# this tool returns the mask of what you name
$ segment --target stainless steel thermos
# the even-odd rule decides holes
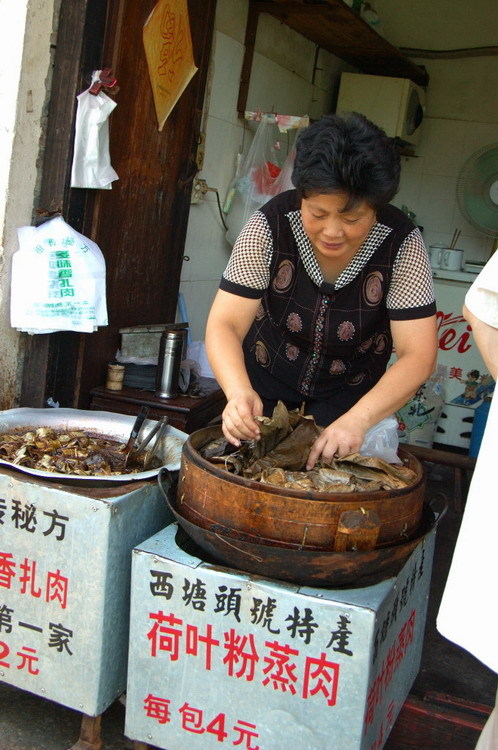
[[[187,332],[185,328],[180,328],[176,329],[167,329],[161,335],[157,370],[156,375],[156,385],[155,396],[162,398],[175,398],[178,394],[181,363],[185,356],[185,346],[187,338]]]

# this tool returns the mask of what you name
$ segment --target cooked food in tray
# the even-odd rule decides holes
[[[80,430],[63,431],[47,427],[40,427],[30,430],[17,430],[0,435],[0,458],[15,465],[54,473],[87,476],[106,476],[137,473],[143,470],[144,454],[140,454],[125,466],[126,454],[124,450],[125,444],[110,438]]]

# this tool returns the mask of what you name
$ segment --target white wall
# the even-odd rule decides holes
[[[51,48],[55,0],[0,0],[0,17],[2,21],[0,28],[0,121],[0,410],[17,406],[21,382],[23,337],[10,327],[10,275],[11,257],[18,248],[16,231],[18,227],[31,224],[35,192],[38,176],[40,141],[48,81],[50,77]]]
[[[416,222],[423,226],[426,244],[450,241],[455,228],[462,229],[459,244],[465,251],[465,259],[488,259],[493,241],[480,234],[461,216],[456,203],[457,177],[467,157],[481,146],[498,140],[498,57],[469,57],[460,59],[414,59],[427,68],[430,76],[426,112],[416,158],[403,157],[401,187],[393,203],[408,206],[416,215]],[[263,15],[260,20],[247,109],[317,117],[334,107],[340,72],[350,68],[333,56],[320,51],[315,81],[312,85],[315,45],[269,16]],[[251,131],[244,128],[236,112],[248,0],[218,0],[210,83],[205,106],[206,149],[204,166],[198,176],[206,180],[209,186],[217,188],[222,202],[234,170],[236,154],[243,143],[246,150],[251,138]],[[383,34],[395,46],[438,50],[495,45],[498,37],[498,14],[493,0],[448,0],[412,0],[403,4],[397,0],[373,0],[381,18]],[[203,340],[206,317],[230,251],[219,216],[215,193],[208,192],[205,203],[191,207],[185,254],[191,259],[183,265],[180,290],[184,294],[193,340]]]
[[[463,57],[452,59],[434,59],[421,56],[414,61],[426,67],[429,75],[426,111],[416,158],[402,158],[401,189],[393,202],[399,206],[405,204],[415,212],[417,222],[424,227],[424,238],[427,245],[437,242],[449,243],[456,228],[462,230],[458,246],[464,249],[464,260],[488,260],[494,241],[475,229],[460,213],[456,198],[458,177],[466,160],[481,147],[498,142],[498,56]],[[496,45],[498,37],[498,14],[495,0],[446,0],[418,0],[408,3],[400,3],[396,0],[376,0],[375,6],[381,18],[384,36],[395,46],[429,50],[452,50]]]
[[[283,114],[316,117],[331,110],[341,71],[346,65],[330,54],[320,50],[313,83],[316,46],[270,16],[262,15],[259,22],[257,40],[247,104],[247,110],[258,110]],[[246,152],[253,136],[254,126],[239,119],[237,109],[240,76],[244,53],[244,41],[248,0],[218,0],[210,77],[206,98],[204,127],[206,134],[204,166],[197,176],[217,190],[222,204],[233,175],[238,151],[242,148]],[[184,295],[193,340],[203,340],[207,315],[231,250],[220,218],[215,192],[208,192],[204,203],[191,206],[185,251],[190,260],[183,263],[180,290]]]

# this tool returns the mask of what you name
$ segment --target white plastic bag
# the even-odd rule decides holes
[[[445,397],[445,385],[448,369],[446,365],[438,364],[435,371],[427,381],[421,385],[417,392],[410,401],[397,412],[399,435],[400,442],[431,448],[433,444],[435,434],[444,403]]]
[[[93,71],[91,87],[77,96],[77,110],[75,124],[75,136],[71,178],[71,188],[89,188],[112,189],[111,183],[119,178],[110,163],[108,118],[117,103],[100,90],[96,95],[89,92],[93,84],[98,81],[102,71]]]
[[[364,442],[360,449],[360,454],[368,456],[379,457],[392,464],[401,464],[402,462],[398,455],[398,421],[393,415],[382,420],[367,431],[365,435]]]
[[[27,333],[48,333],[59,331],[93,332],[99,326],[108,325],[105,278],[106,269],[104,256],[96,243],[76,231],[59,216],[37,227],[25,226],[17,230],[20,249],[13,255],[11,278],[11,326]]]
[[[239,233],[252,214],[276,195],[293,187],[291,179],[295,153],[293,149],[287,154],[280,148],[279,127],[275,116],[261,115],[261,120],[258,125],[255,135],[245,159],[238,159],[235,175],[229,186],[224,204],[227,214],[226,221],[228,228],[226,235],[227,241],[233,245]]]

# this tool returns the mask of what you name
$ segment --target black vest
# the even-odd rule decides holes
[[[377,221],[393,229],[375,250],[370,258],[341,289],[324,281],[319,287],[310,277],[304,265],[299,249],[299,236],[293,228],[290,216],[299,209],[295,191],[288,191],[275,197],[261,209],[267,220],[273,240],[269,287],[263,294],[261,306],[244,342],[246,365],[253,385],[259,393],[263,383],[272,384],[271,391],[259,395],[278,399],[281,386],[286,394],[291,390],[306,399],[329,398],[342,391],[354,391],[355,401],[368,391],[384,374],[393,348],[386,298],[391,280],[393,264],[401,245],[415,226],[398,208],[387,206],[377,217]]]

